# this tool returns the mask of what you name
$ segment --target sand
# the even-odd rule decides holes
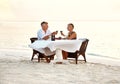
[[[80,62],[76,65],[74,61],[75,60],[70,60],[70,64],[56,64],[52,65],[47,63],[44,61],[37,63],[37,60],[31,61],[30,60],[32,52],[31,50],[23,50],[5,49],[0,49],[0,84],[120,84],[120,62],[119,60],[115,61],[107,60],[107,63],[103,62],[106,60],[101,59],[104,61],[102,62],[98,61],[99,60],[94,57],[87,57],[88,62],[86,63],[82,62],[84,61],[78,61]],[[112,62],[114,62],[113,65],[112,64]],[[94,60],[95,60],[97,61],[93,61]],[[116,61],[116,65],[115,63]],[[111,64],[109,64],[110,62]]]

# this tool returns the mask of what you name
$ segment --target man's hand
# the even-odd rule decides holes
[[[49,39],[49,35],[46,36],[42,39],[47,40]]]
[[[59,32],[56,31],[57,32],[53,32],[51,33],[55,35]]]

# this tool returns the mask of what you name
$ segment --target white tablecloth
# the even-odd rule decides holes
[[[81,43],[85,40],[62,40],[48,41],[42,40],[38,40],[33,43],[29,45],[29,47],[38,51],[45,54],[46,55],[51,55],[55,53],[54,51],[57,49],[59,49],[69,52],[75,52],[77,49],[78,51],[81,45]]]
[[[51,64],[58,63],[56,62],[61,62],[66,64],[70,64],[69,63],[67,60],[63,60],[62,54],[62,50],[69,52],[75,52],[80,49],[80,47],[82,43],[85,39],[80,39],[82,40],[58,40],[52,41],[38,40],[28,46],[31,47],[33,49],[34,49],[46,55],[46,56],[56,54],[56,59],[52,60],[51,59]]]

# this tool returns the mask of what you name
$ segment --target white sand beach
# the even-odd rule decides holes
[[[120,79],[119,81],[120,75],[120,61],[108,60],[102,59],[98,61],[97,62],[97,58],[93,57],[92,58],[87,56],[88,63],[85,63],[81,61],[76,65],[74,60],[70,60],[70,64],[56,64],[52,65],[45,62],[46,61],[41,61],[39,64],[36,59],[32,62],[31,63],[30,59],[32,52],[31,50],[23,50],[5,49],[1,49],[0,52],[0,84],[120,84]],[[103,60],[103,64],[101,64],[102,62]],[[105,60],[106,62],[106,63],[104,62]],[[116,63],[116,64],[113,63],[117,62]],[[112,64],[109,64],[110,63]]]

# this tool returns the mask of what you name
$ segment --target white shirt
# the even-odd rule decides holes
[[[50,30],[47,30],[45,34],[45,31],[41,29],[37,32],[37,36],[38,40],[41,40],[46,36],[51,34]]]

